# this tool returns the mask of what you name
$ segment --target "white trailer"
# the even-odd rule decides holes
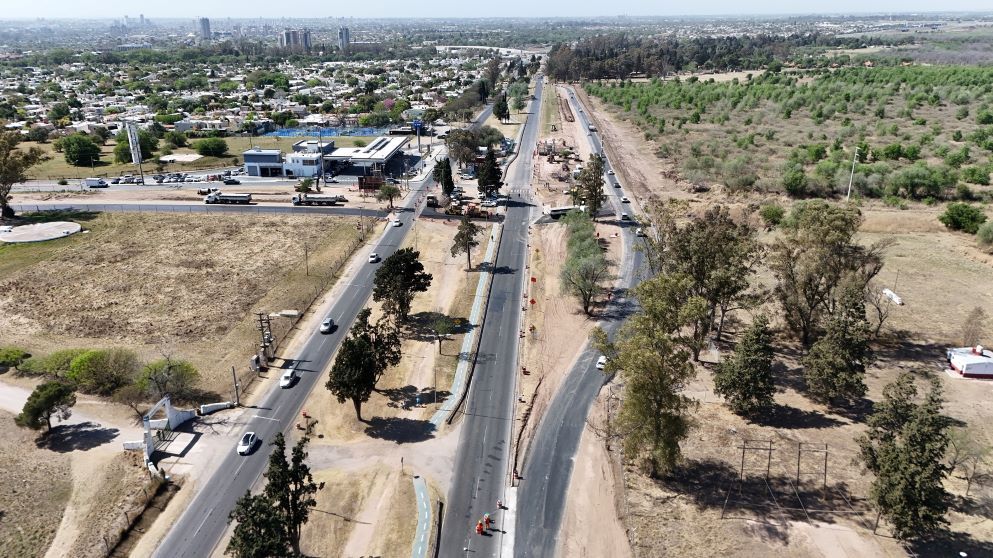
[[[252,197],[250,193],[236,194],[227,194],[220,192],[215,192],[208,195],[203,199],[206,204],[215,204],[219,203],[230,204],[248,204],[252,202]]]
[[[953,348],[947,350],[946,356],[949,364],[949,367],[963,377],[993,379],[993,351],[987,350],[980,346],[975,347]]]

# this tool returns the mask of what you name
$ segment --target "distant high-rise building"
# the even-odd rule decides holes
[[[212,35],[211,31],[210,22],[208,18],[200,18],[198,21],[199,37],[203,40],[208,41],[212,39]]]
[[[349,29],[346,27],[341,27],[338,31],[338,48],[343,51],[347,49],[350,42],[350,38]]]
[[[146,22],[143,14],[140,14],[139,18],[139,22],[140,26],[144,27]]]
[[[278,35],[278,43],[281,48],[292,48],[308,50],[312,47],[310,31],[306,29],[301,30],[293,29],[285,29]]]

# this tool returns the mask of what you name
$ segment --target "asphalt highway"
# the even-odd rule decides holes
[[[498,271],[494,276],[477,354],[477,361],[465,407],[452,484],[448,496],[439,550],[441,557],[465,557],[467,547],[474,558],[499,555],[503,538],[509,527],[500,525],[501,516],[496,507],[497,499],[505,500],[510,453],[521,310],[528,227],[537,208],[529,204],[533,146],[537,141],[538,122],[537,116],[542,94],[542,81],[538,80],[529,111],[529,117],[518,148],[519,156],[508,170],[504,180],[509,196],[502,238],[494,265]],[[486,512],[494,517],[496,530],[489,536],[477,536],[473,529]]]
[[[269,445],[276,433],[289,431],[294,425],[311,390],[323,383],[324,371],[329,368],[332,356],[360,310],[364,307],[372,289],[372,279],[378,264],[365,264],[352,280],[348,293],[335,302],[329,313],[339,327],[327,336],[314,330],[295,359],[302,377],[291,389],[282,389],[273,381],[270,391],[257,406],[243,431],[254,431],[263,441],[252,454],[245,456],[237,455],[234,442],[229,454],[218,466],[207,482],[202,485],[153,555],[162,558],[206,557],[211,554],[228,527],[228,516],[238,499],[251,489],[261,476],[268,461]],[[405,226],[387,228],[385,234],[368,250],[377,252],[383,259],[390,256],[402,243],[416,214],[414,204],[418,197],[417,193],[434,183],[429,175],[422,184],[411,183],[414,193],[397,212]],[[474,126],[481,125],[492,111],[488,106],[474,121]],[[321,208],[305,208],[311,212]]]
[[[196,203],[182,204],[150,201],[141,203],[119,204],[75,203],[49,203],[11,204],[15,211],[22,212],[60,210],[106,212],[200,213],[213,214],[310,214],[352,216],[383,217],[389,214],[381,210],[330,206],[310,206],[239,204],[210,204]],[[426,187],[430,181],[429,177],[424,184],[411,182],[413,192],[417,192]]]
[[[606,380],[604,374],[594,366],[600,354],[587,344],[552,400],[540,422],[527,454],[517,495],[516,533],[514,555],[519,558],[548,557],[555,555],[561,523],[576,452],[591,404]],[[612,336],[622,323],[622,318],[634,305],[627,298],[626,291],[635,284],[642,262],[642,253],[631,249],[637,239],[633,232],[636,225],[632,224],[624,229],[624,247],[620,271],[619,287],[615,292],[607,312],[613,317],[600,325]],[[633,215],[633,211],[620,201],[622,190],[613,186],[618,183],[613,175],[604,175],[608,183],[604,190],[617,217],[623,212]],[[584,112],[580,112],[577,100],[570,94],[574,113],[583,127],[587,128],[589,123]],[[598,133],[588,136],[595,154],[603,151]],[[597,510],[586,510],[584,513],[595,514]],[[608,160],[605,171],[611,168]]]

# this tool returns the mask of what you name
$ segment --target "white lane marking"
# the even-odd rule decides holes
[[[280,421],[280,419],[269,417],[265,417],[257,414],[252,417],[256,418],[273,421],[278,422]]]

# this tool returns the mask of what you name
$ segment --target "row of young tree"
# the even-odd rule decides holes
[[[856,208],[813,201],[798,204],[782,223],[782,234],[770,246],[760,244],[752,227],[735,221],[720,205],[687,220],[685,204],[654,202],[649,209],[651,228],[643,248],[651,276],[633,289],[639,308],[612,340],[600,328],[591,335],[592,343],[608,357],[605,373],[623,373],[626,393],[615,425],[623,437],[625,457],[638,463],[652,476],[669,474],[681,461],[680,443],[689,435],[696,402],[683,392],[696,373],[692,363],[709,342],[721,340],[725,326],[739,309],[757,310],[764,301],[776,302],[784,318],[785,330],[805,349],[802,365],[808,398],[835,407],[848,405],[866,395],[865,372],[874,359],[871,344],[880,331],[886,311],[875,313],[875,324],[867,317],[867,302],[873,298],[872,278],[881,271],[883,244],[864,246],[854,240],[861,218]],[[868,420],[869,431],[858,439],[861,461],[874,476],[870,498],[901,539],[925,536],[940,527],[950,499],[941,482],[958,463],[948,462],[949,447],[970,448],[954,455],[970,455],[966,473],[971,479],[987,454],[950,431],[951,421],[942,414],[941,384],[935,379],[921,398],[912,375],[903,374],[884,390],[884,397]],[[741,334],[732,356],[719,363],[714,370],[714,390],[734,412],[758,421],[773,409],[776,387],[774,334],[767,317],[758,313]],[[769,293],[752,286],[752,277],[760,260],[771,269],[777,281]]]

